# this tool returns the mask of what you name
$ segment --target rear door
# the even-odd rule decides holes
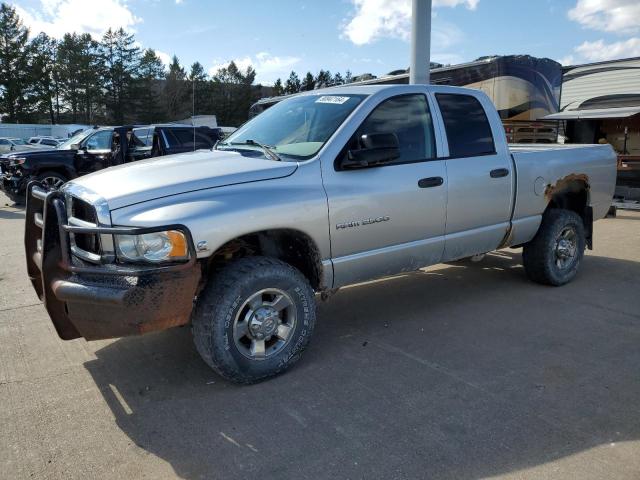
[[[438,105],[448,150],[446,165],[448,178],[446,236],[443,260],[448,261],[494,250],[500,245],[507,233],[510,222],[514,185],[514,175],[511,158],[502,131],[492,132],[491,124],[502,126],[496,110],[486,96],[435,91],[435,98]],[[492,123],[487,116],[492,115]]]
[[[130,138],[126,162],[136,161],[149,158],[152,156],[152,144],[155,129],[152,127],[133,128]]]

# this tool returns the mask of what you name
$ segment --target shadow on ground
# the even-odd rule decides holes
[[[255,386],[239,387],[226,382],[207,369],[193,348],[188,328],[120,340],[96,352],[97,360],[85,364],[113,412],[120,428],[140,447],[170,463],[182,478],[395,478],[480,478],[537,466],[605,443],[640,438],[638,366],[640,362],[640,299],[621,287],[640,274],[639,263],[590,256],[576,281],[562,288],[544,287],[527,282],[517,253],[498,253],[479,264],[450,266],[345,289],[320,307],[316,335],[299,365],[287,374]]]
[[[0,219],[6,219],[10,220],[17,219],[23,219],[25,215],[24,209],[17,206],[10,207],[0,207]]]

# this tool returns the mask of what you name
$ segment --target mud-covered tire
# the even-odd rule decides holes
[[[535,237],[523,247],[523,262],[526,273],[530,280],[546,285],[559,286],[570,282],[576,275],[583,256],[586,242],[585,237],[585,230],[583,222],[579,215],[572,211],[561,209],[550,209],[543,216],[541,225]],[[567,235],[575,232],[575,251],[572,256],[564,252],[568,249],[560,243]]]
[[[211,278],[198,299],[193,317],[192,328],[195,345],[203,360],[220,375],[233,382],[247,384],[254,383],[283,372],[295,364],[308,344],[314,328],[316,309],[314,292],[304,275],[288,264],[273,258],[256,256],[239,259],[223,268]],[[288,294],[290,317],[296,319],[285,343],[277,350],[263,358],[248,358],[243,344],[234,337],[238,316],[253,318],[254,314],[241,314],[247,307],[246,302],[261,292],[275,290]],[[274,333],[274,339],[280,341]],[[241,340],[248,340],[248,335]]]

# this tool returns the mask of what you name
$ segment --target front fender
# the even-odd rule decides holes
[[[207,249],[198,252],[198,258],[206,258],[224,244],[237,237],[256,232],[277,229],[287,229],[300,231],[312,239],[317,246],[323,260],[330,258],[330,249],[327,198],[322,186],[318,161],[303,164],[292,176],[281,178],[208,189],[166,197],[112,210],[111,214],[113,226],[156,226],[178,221],[189,228],[196,245],[206,242]]]

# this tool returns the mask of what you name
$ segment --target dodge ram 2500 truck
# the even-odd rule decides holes
[[[489,98],[480,91],[444,86],[390,85],[354,87],[307,92],[280,102],[243,126],[212,150],[175,155],[113,167],[68,182],[61,191],[50,191],[35,181],[28,186],[25,243],[28,273],[61,338],[103,339],[160,330],[191,322],[195,345],[205,362],[232,382],[251,383],[282,372],[297,361],[312,335],[316,318],[315,293],[325,294],[338,287],[510,247],[523,247],[523,266],[531,281],[558,286],[575,277],[585,248],[592,245],[592,222],[606,215],[613,195],[617,162],[611,146],[508,146],[500,119]]]

